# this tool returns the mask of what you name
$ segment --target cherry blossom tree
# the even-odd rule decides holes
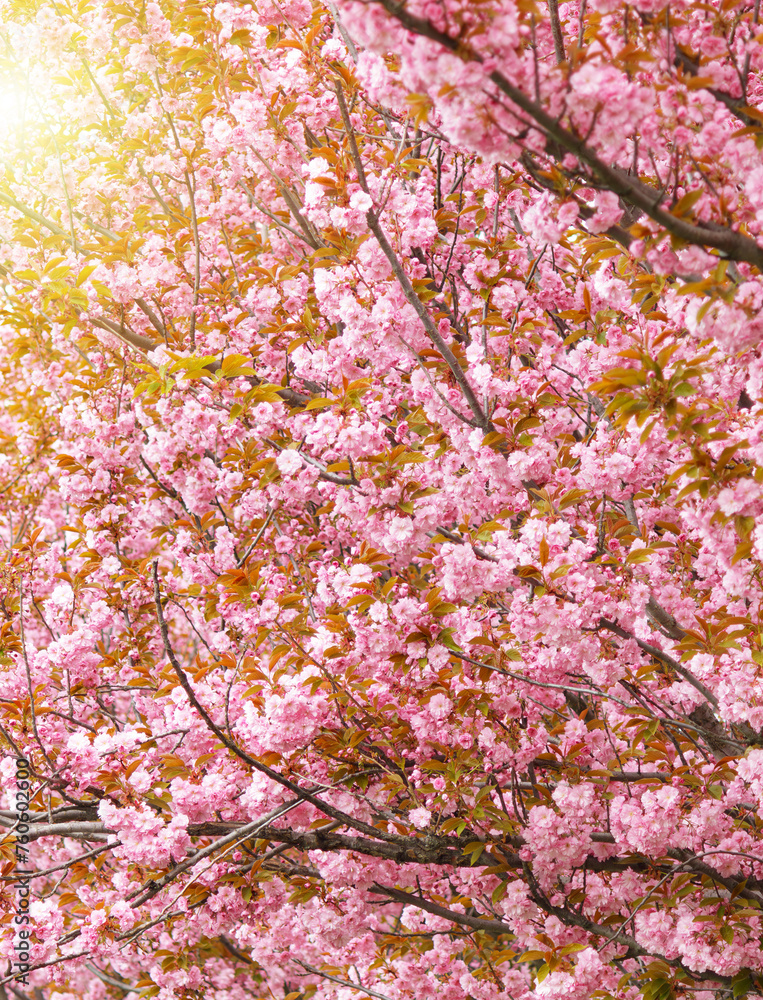
[[[4,0],[0,5],[0,436],[0,857],[0,1000],[438,998],[445,1000],[709,1000],[763,996],[763,232],[763,29],[759,2],[736,0],[245,0]]]

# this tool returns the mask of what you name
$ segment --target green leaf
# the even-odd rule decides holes
[[[91,279],[91,285],[98,295],[109,300],[114,299],[110,289],[102,282],[96,279]]]
[[[162,381],[151,381],[147,380],[136,386],[133,395],[135,398],[142,394],[149,395],[153,395],[162,388]]]
[[[563,947],[558,954],[561,956],[565,956],[585,949],[589,946],[587,944],[578,942],[579,943],[572,943]]]
[[[748,995],[754,986],[749,970],[742,969],[732,977],[732,993],[734,1000],[744,1000]]]
[[[63,266],[56,267],[45,273],[45,278],[51,281],[56,281],[66,276],[70,273],[71,269],[68,265],[61,265]]]
[[[496,904],[502,900],[508,890],[509,883],[501,880],[492,892],[491,897],[493,904]]]
[[[195,373],[199,372],[216,361],[215,356],[210,356],[179,358],[170,366],[168,370],[170,374],[183,373]]]
[[[453,613],[458,610],[457,606],[447,602],[440,602],[431,608],[431,613],[438,618]]]
[[[233,32],[227,43],[241,47],[247,47],[251,44],[252,38],[250,31],[244,29],[240,29]]]
[[[672,210],[672,214],[680,217],[688,214],[704,192],[704,188],[698,187],[693,190],[688,192],[681,197]]]
[[[219,373],[222,377],[229,378],[243,376],[253,376],[255,373],[251,365],[251,359],[241,354],[229,354],[221,360]]]
[[[446,628],[441,631],[437,638],[437,641],[448,649],[455,652],[462,652],[462,650],[454,640],[452,636],[454,630],[451,628]]]
[[[630,565],[643,563],[647,561],[653,552],[652,548],[639,548],[629,552],[626,558],[626,564]]]

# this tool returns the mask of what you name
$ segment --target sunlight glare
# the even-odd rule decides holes
[[[10,79],[5,76],[0,78],[0,140],[5,147],[13,134],[22,132],[29,115],[29,94],[24,83]]]

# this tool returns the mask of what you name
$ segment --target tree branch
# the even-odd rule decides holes
[[[421,896],[391,887],[383,886],[375,882],[370,888],[370,892],[387,896],[392,899],[405,905],[410,905],[444,918],[471,928],[484,931],[492,935],[513,934],[512,927],[502,921],[475,917],[465,914],[458,913],[430,901]]]
[[[366,214],[366,219],[370,229],[391,266],[392,271],[409,303],[413,307],[429,338],[443,357],[460,389],[469,408],[474,416],[476,424],[486,433],[494,429],[482,408],[461,366],[450,348],[441,336],[426,307],[416,292],[381,227],[374,211],[370,209]]]
[[[382,994],[368,988],[359,983],[343,980],[335,976],[320,970],[302,961],[301,959],[295,958],[295,962],[310,973],[345,987],[357,990],[379,1000],[390,1000],[390,998]]]
[[[618,167],[605,164],[586,143],[564,127],[553,117],[498,71],[494,70],[486,75],[521,111],[532,119],[534,125],[545,137],[589,166],[607,189],[618,195],[629,204],[640,209],[672,235],[689,243],[718,249],[727,257],[736,261],[746,261],[763,271],[763,250],[755,240],[731,229],[711,223],[693,224],[659,207],[660,193]],[[406,29],[415,34],[436,42],[465,61],[484,63],[483,57],[463,42],[435,28],[429,21],[411,14],[397,0],[375,0]],[[549,154],[558,159],[552,150]]]
[[[395,836],[373,827],[331,806],[313,794],[314,789],[303,789],[273,769],[247,754],[217,726],[199,701],[171,646],[167,624],[163,614],[158,576],[158,562],[153,561],[154,599],[157,617],[166,655],[191,703],[200,715],[207,726],[227,748],[240,759],[302,799],[309,802],[325,814],[344,823],[352,828],[381,840],[394,841]]]

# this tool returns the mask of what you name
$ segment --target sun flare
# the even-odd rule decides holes
[[[33,108],[33,103],[28,89],[23,81],[13,80],[6,78],[0,78],[0,137],[5,145],[12,134],[23,130]]]

